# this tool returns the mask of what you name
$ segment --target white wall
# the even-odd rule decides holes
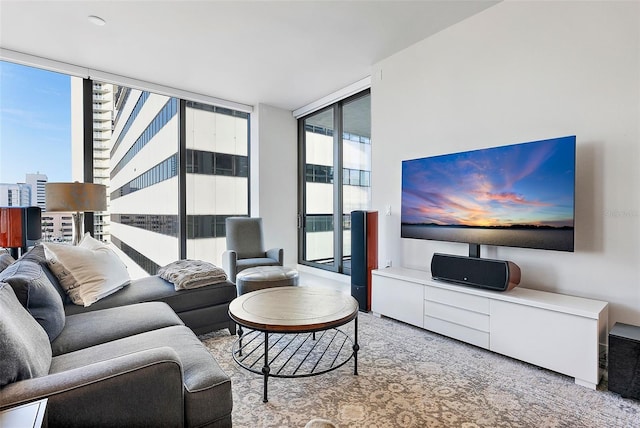
[[[290,111],[267,105],[259,104],[251,117],[252,138],[251,146],[251,216],[263,218],[265,244],[267,248],[284,248],[284,265],[295,266],[297,262],[297,177],[298,173],[297,146],[297,122]]]
[[[373,208],[383,213],[387,204],[392,207],[391,216],[380,216],[379,260],[393,260],[394,265],[428,270],[432,252],[466,254],[468,247],[463,244],[400,239],[400,188],[401,160],[568,135],[577,135],[576,249],[573,253],[495,247],[482,247],[483,256],[514,261],[521,267],[523,275],[521,286],[610,301],[610,326],[617,321],[640,325],[640,143],[640,2],[503,2],[480,13],[376,64],[372,74],[372,190]]]

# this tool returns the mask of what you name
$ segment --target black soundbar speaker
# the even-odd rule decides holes
[[[431,272],[433,279],[451,282],[464,285],[499,291],[503,291],[510,290],[519,284],[521,276],[520,268],[515,264],[508,261],[459,256],[434,253],[431,264]]]

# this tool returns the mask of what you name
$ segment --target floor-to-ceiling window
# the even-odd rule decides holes
[[[219,259],[225,248],[224,219],[229,215],[249,215],[249,109],[242,111],[185,100],[139,89],[50,72],[0,61],[2,84],[2,117],[0,154],[3,180],[17,167],[23,168],[15,178],[7,178],[12,186],[0,186],[11,201],[28,198],[39,193],[39,187],[28,185],[30,177],[39,183],[49,177],[49,181],[90,181],[108,186],[107,212],[95,213],[90,229],[94,236],[119,248],[126,263],[134,263],[148,273],[155,273],[158,267],[185,257],[207,260],[219,265]],[[68,229],[53,217],[43,214],[44,238],[62,240],[71,236],[70,217]],[[5,124],[31,125],[34,137],[28,140]],[[40,84],[34,75],[63,83],[63,91]],[[66,120],[60,120],[60,112],[65,112]],[[31,141],[40,143],[37,148],[32,148]],[[61,129],[66,132],[63,138],[59,136]]]
[[[299,262],[305,264],[337,272],[350,273],[350,213],[354,210],[364,210],[370,208],[371,141],[370,94],[367,90],[299,119],[300,177],[300,209]]]

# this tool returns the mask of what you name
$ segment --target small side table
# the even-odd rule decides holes
[[[0,414],[0,427],[5,428],[37,428],[46,427],[47,423],[45,417],[47,403],[47,399],[43,399],[38,401],[33,402],[1,411]]]
[[[608,389],[613,392],[619,393],[623,398],[631,398],[640,399],[640,327],[621,323],[616,323],[609,333],[608,385]]]

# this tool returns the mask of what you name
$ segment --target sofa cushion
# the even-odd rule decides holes
[[[125,265],[113,251],[106,245],[92,238],[87,233],[78,246],[49,243],[43,243],[48,264],[62,286],[75,304],[89,306],[101,299],[119,290],[131,281]]]
[[[175,350],[179,357],[183,370],[185,397],[185,426],[206,426],[231,414],[232,404],[231,380],[220,367],[214,358],[201,343],[191,330],[183,326],[174,326],[147,332],[84,349],[54,357],[50,368],[51,373],[57,373],[125,355],[153,348],[166,346]]]
[[[183,325],[182,321],[167,304],[159,302],[150,302],[94,311],[68,316],[64,330],[51,344],[53,356],[70,352],[145,332],[170,326]]]
[[[32,248],[19,259],[23,260],[27,260],[32,261],[40,265],[43,271],[60,296],[64,304],[71,302],[70,298],[61,286],[58,281],[55,275],[50,270],[47,262],[43,245],[37,245]]]
[[[8,252],[4,251],[0,251],[0,272],[1,272],[14,262],[15,260]]]
[[[11,286],[5,283],[0,282],[0,356],[0,388],[17,381],[47,375],[52,361],[51,349],[48,337],[43,329],[24,308],[18,300]]]
[[[69,315],[89,311],[150,301],[159,301],[167,303],[177,313],[228,303],[236,297],[236,290],[235,285],[227,281],[194,289],[176,291],[173,284],[156,275],[134,280],[129,285],[118,292],[107,297],[95,303],[89,309],[74,305],[65,305],[65,313]]]
[[[43,328],[46,332],[50,341],[54,340],[61,332],[65,324],[65,316],[63,303],[58,293],[45,274],[39,264],[26,260],[19,259],[0,273],[0,280],[11,285],[19,302]]]

